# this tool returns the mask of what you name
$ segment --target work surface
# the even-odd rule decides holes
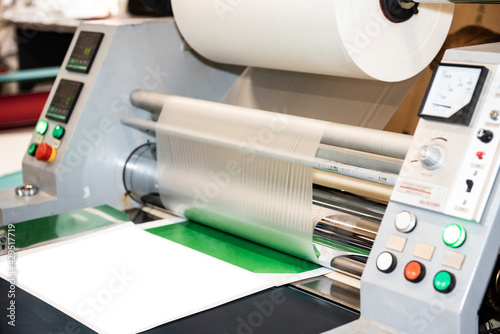
[[[286,287],[272,288],[207,311],[160,326],[145,332],[149,334],[170,333],[254,333],[320,333],[357,319],[357,314],[331,303],[287,286]],[[1,332],[7,334],[30,333],[75,333],[86,334],[95,332],[67,315],[21,289],[17,289],[16,298],[18,305],[16,317],[16,327],[6,327],[3,321],[0,325]],[[9,283],[0,278],[0,291],[3,295],[9,290]],[[8,307],[7,300],[3,297],[0,301],[0,307],[3,311]]]

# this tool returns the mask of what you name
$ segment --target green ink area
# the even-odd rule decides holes
[[[276,273],[281,274],[285,273],[294,274],[300,273],[319,268],[320,266],[310,262],[284,253],[221,231],[193,222],[184,222],[150,229],[146,231],[221,260],[247,270],[256,273]]]
[[[8,226],[0,226],[0,231],[4,232],[4,236],[15,240],[14,244],[17,249],[31,246],[39,243],[75,235],[111,225],[116,223],[105,218],[83,209],[18,223],[15,224],[13,229],[8,230]],[[128,214],[106,205],[94,208],[97,210],[118,220],[125,222],[129,221]],[[8,232],[12,233],[9,236]]]

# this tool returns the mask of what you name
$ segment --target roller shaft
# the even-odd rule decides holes
[[[400,134],[353,126],[335,123],[330,123],[325,130],[320,143],[381,155],[402,159],[405,157],[410,145],[412,137],[407,135]],[[149,92],[141,90],[136,90],[131,95],[131,101],[134,106],[155,113],[160,113],[164,104],[170,96],[162,94]]]

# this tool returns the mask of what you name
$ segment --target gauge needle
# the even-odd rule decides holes
[[[451,106],[444,105],[440,104],[433,103],[433,106],[436,107],[451,108]]]

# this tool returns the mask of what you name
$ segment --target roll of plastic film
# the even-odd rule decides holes
[[[189,44],[203,56],[218,62],[302,72],[388,81],[400,81],[414,76],[427,66],[440,49],[448,32],[452,20],[453,4],[419,4],[417,13],[405,22],[395,23],[390,21],[382,11],[379,0],[297,0],[292,2],[288,0],[172,0],[174,16],[182,34]]]

